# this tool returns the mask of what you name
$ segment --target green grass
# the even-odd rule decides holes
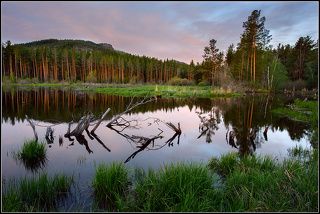
[[[97,202],[98,206],[107,208],[108,209],[113,210],[115,206],[114,202],[121,199],[125,194],[128,190],[129,181],[127,169],[125,168],[124,164],[120,163],[113,163],[110,165],[106,165],[102,164],[97,167],[92,185],[94,190],[96,202]]]
[[[155,212],[160,211],[170,212],[179,211],[210,211],[210,201],[213,200],[209,197],[214,194],[214,190],[211,188],[215,177],[207,170],[205,166],[193,164],[189,165],[183,164],[179,164],[175,165],[169,165],[164,167],[159,171],[157,172],[150,170],[145,178],[138,183],[135,190],[136,192],[136,199],[135,204],[137,211]]]
[[[179,98],[184,98],[195,97],[202,98],[225,97],[232,97],[239,96],[242,94],[232,91],[217,87],[213,88],[210,86],[181,86],[159,85],[141,85],[119,84],[105,84],[97,83],[99,84],[81,83],[39,83],[21,84],[18,83],[14,84],[8,84],[3,86],[3,89],[7,89],[11,87],[22,87],[26,88],[41,87],[60,87],[93,92],[124,96],[135,96],[140,97],[148,95],[151,96],[161,96],[166,98],[170,98],[174,97]]]
[[[22,162],[27,169],[36,170],[44,165],[46,161],[46,148],[44,143],[39,143],[35,140],[33,139],[25,142],[22,147],[21,151],[19,151],[17,155],[18,157]]]
[[[5,192],[3,196],[3,211],[10,212],[29,212],[50,211],[54,210],[58,197],[60,198],[68,193],[70,187],[73,179],[69,177],[62,175],[57,175],[51,178],[44,174],[39,176],[36,178],[28,179],[26,178],[22,179],[19,183],[11,181],[8,188]]]
[[[224,178],[223,177],[224,188],[222,192],[221,211],[252,211],[250,212],[259,211],[285,211],[289,212],[306,211],[318,211],[318,162],[317,151],[314,151],[309,159],[295,160],[297,159],[289,159],[280,164],[267,157],[264,158],[260,157],[248,156],[241,159],[235,159],[233,154],[229,154],[223,157],[219,160],[214,159],[209,162],[209,167],[213,170],[219,173],[223,172]],[[236,161],[225,161],[231,159]]]
[[[191,164],[182,163],[166,165],[159,170],[150,170],[146,172],[140,169],[133,172],[134,177],[128,177],[129,172],[122,163],[113,163],[109,165],[102,164],[98,166],[92,183],[95,199],[93,211],[155,212],[269,212],[318,212],[318,149],[308,151],[296,146],[293,150],[292,156],[282,162],[278,162],[270,157],[256,156],[247,156],[241,157],[235,153],[230,153],[219,158],[212,158],[207,165],[190,163]],[[21,180],[19,188],[10,185],[3,197],[3,206],[5,211],[49,211],[54,210],[57,196],[67,192],[71,182],[69,178],[63,176],[50,179],[44,175],[35,180]],[[298,156],[301,158],[293,158]]]
[[[147,96],[145,95],[154,96],[161,96],[166,98],[175,97],[181,98],[194,97],[204,98],[221,97],[227,97],[238,96],[241,94],[236,93],[226,90],[218,88],[213,89],[209,86],[180,86],[158,85],[131,85],[133,86],[117,87],[108,87],[110,86],[105,87],[90,89],[96,92],[103,93],[112,94],[124,96]]]
[[[236,212],[244,211],[249,212],[274,212],[279,211],[294,212],[303,211],[314,212],[318,210],[318,159],[317,150],[307,151],[300,148],[298,151],[306,155],[298,159],[291,157],[281,163],[269,157],[255,156],[245,156],[241,158],[237,153],[231,153],[223,156],[218,159],[214,157],[206,166],[199,164],[186,164],[182,163],[171,165],[167,165],[157,171],[151,170],[146,173],[139,172],[139,180],[127,197],[115,201],[117,211],[162,212]]]

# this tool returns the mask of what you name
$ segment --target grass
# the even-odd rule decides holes
[[[120,87],[116,86],[117,87],[111,86],[104,86],[104,87],[89,89],[96,92],[101,93],[111,94],[125,96],[147,96],[145,95],[154,96],[159,96],[167,98],[175,97],[180,98],[198,97],[201,98],[224,97],[239,96],[241,94],[236,93],[226,90],[218,88],[213,89],[209,86],[180,86],[158,85],[133,85],[129,86]]]
[[[36,170],[40,168],[45,165],[46,159],[46,148],[44,143],[39,143],[35,140],[33,139],[25,142],[22,147],[21,151],[18,152],[18,160],[19,158],[27,169]]]
[[[247,156],[241,157],[235,153],[230,153],[219,158],[212,158],[207,165],[190,163],[191,164],[182,163],[167,165],[156,171],[150,169],[147,173],[143,170],[135,170],[133,177],[129,178],[129,170],[121,163],[113,163],[109,165],[102,164],[98,166],[92,183],[96,202],[94,206],[98,204],[98,208],[93,207],[94,211],[149,212],[267,212],[314,212],[318,211],[318,153],[317,149],[309,151],[297,147],[292,149],[292,156],[280,163],[270,157],[256,156]],[[35,180],[21,180],[18,188],[10,185],[3,198],[3,206],[5,211],[49,211],[54,210],[57,196],[68,191],[71,182],[70,178],[63,176],[57,176],[51,179],[44,175]],[[131,179],[136,181],[131,183]],[[293,158],[298,156],[301,158]]]
[[[145,178],[138,183],[135,190],[136,192],[136,198],[135,205],[138,211],[152,212],[163,211],[167,212],[182,211],[210,211],[210,196],[215,192],[211,187],[214,179],[213,175],[207,170],[205,166],[193,164],[189,165],[183,164],[178,164],[176,165],[172,165],[166,166],[157,172],[150,170]]]
[[[315,149],[318,145],[318,102],[316,101],[305,101],[297,99],[296,99],[293,104],[288,107],[279,108],[272,110],[273,113],[278,115],[287,117],[291,119],[308,123],[311,125],[313,131],[310,142],[314,147]]]
[[[124,164],[120,163],[113,163],[110,165],[106,165],[102,164],[97,167],[92,185],[94,190],[96,202],[101,207],[105,207],[105,208],[113,210],[115,206],[113,202],[124,197],[128,189],[129,182],[127,169],[125,168]]]
[[[58,197],[60,197],[67,194],[72,182],[72,178],[62,175],[57,175],[51,178],[46,175],[47,174],[43,174],[36,178],[29,179],[23,178],[17,185],[17,182],[11,181],[9,186],[7,190],[3,196],[3,211],[10,212],[29,212],[50,211],[54,210]]]
[[[306,155],[302,158],[296,159],[291,157],[281,163],[269,157],[253,156],[245,156],[241,158],[237,153],[231,153],[223,156],[218,159],[214,158],[210,160],[207,166],[200,164],[187,164],[183,163],[166,165],[158,171],[150,170],[146,173],[139,171],[136,185],[132,189],[126,193],[126,197],[115,197],[113,211],[136,212],[236,212],[244,211],[249,212],[273,212],[277,211],[296,212],[304,212],[302,211],[314,212],[318,210],[318,155],[317,150],[309,151],[304,151],[301,147],[298,151]],[[119,173],[112,182],[107,182],[112,186],[122,186],[127,188],[127,179],[123,179],[123,173]],[[109,192],[100,187],[95,189],[95,191]],[[120,190],[113,191],[123,193],[125,188]],[[117,184],[112,184],[119,180],[125,180]],[[111,193],[101,194],[104,198]],[[99,170],[105,171],[105,167]],[[123,167],[120,171],[126,171]]]
[[[223,199],[221,203],[222,211],[264,211],[285,211],[287,212],[318,211],[318,160],[317,151],[315,150],[309,159],[303,159],[299,161],[295,159],[288,159],[281,164],[276,162],[270,158],[266,157],[265,158],[252,156],[247,156],[241,159],[236,159],[234,154],[229,154],[223,157],[219,160],[214,159],[209,162],[209,167],[213,170],[219,173],[224,172],[224,180]],[[234,161],[225,161],[230,159]]]
[[[135,96],[140,97],[148,95],[151,96],[161,96],[166,98],[170,98],[174,97],[179,98],[184,98],[195,97],[202,98],[225,97],[229,97],[240,96],[241,94],[233,91],[217,87],[213,88],[210,86],[181,86],[159,85],[141,85],[119,84],[105,84],[99,83],[95,84],[89,83],[39,83],[21,84],[17,83],[15,84],[11,84],[3,85],[4,89],[12,87],[22,87],[26,88],[41,87],[60,87],[93,92],[124,96]]]

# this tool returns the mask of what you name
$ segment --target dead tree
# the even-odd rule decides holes
[[[122,125],[126,126],[127,124],[123,118],[122,116],[127,113],[134,109],[135,108],[139,106],[147,103],[150,102],[154,101],[157,98],[151,97],[152,98],[144,97],[142,100],[135,103],[133,103],[134,98],[132,98],[129,104],[126,109],[126,110],[121,113],[118,114],[112,118],[110,122],[105,126],[110,127],[114,125],[118,126],[121,125]],[[121,119],[124,120],[125,123],[122,123],[117,120]]]
[[[26,114],[25,118],[26,116],[26,119],[29,123],[33,130],[36,142],[37,140],[38,142],[38,136],[35,129],[35,126],[28,117]]]
[[[102,116],[101,118],[91,131],[91,134],[93,134],[100,124],[104,119],[110,110],[110,108],[108,108]]]
[[[148,138],[140,136],[132,136],[134,137],[139,140],[137,141],[142,145],[138,146],[136,146],[140,149],[138,150],[133,153],[126,159],[124,163],[126,163],[135,157],[136,155],[137,154],[142,151],[146,149],[152,142],[153,144],[155,140],[159,138],[164,138],[161,136],[157,136],[150,138]]]
[[[54,141],[53,132],[54,130],[49,126],[48,128],[47,126],[46,135],[45,133],[45,138],[47,142],[49,145],[50,148],[52,143],[53,145]]]
[[[76,127],[70,134],[70,136],[72,136],[81,135],[84,130],[88,129],[88,128],[90,124],[94,118],[92,113],[89,113],[84,116],[82,117],[81,118]]]

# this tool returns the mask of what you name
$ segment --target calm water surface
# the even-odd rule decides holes
[[[130,170],[136,167],[146,169],[150,168],[157,169],[166,164],[178,162],[201,162],[206,163],[211,157],[218,157],[229,152],[238,152],[242,154],[259,154],[271,156],[281,161],[288,156],[288,149],[298,146],[309,148],[310,127],[306,124],[279,117],[271,113],[271,109],[282,106],[291,100],[283,97],[249,96],[237,98],[201,99],[158,99],[154,102],[140,106],[122,117],[131,123],[129,128],[114,127],[115,130],[106,127],[107,122],[116,114],[123,111],[130,102],[131,98],[83,92],[72,90],[58,90],[39,88],[31,90],[2,90],[2,122],[1,126],[2,168],[2,177],[4,186],[9,179],[33,176],[41,172],[46,172],[50,175],[61,173],[74,176],[76,183],[72,189],[72,194],[60,208],[64,210],[73,210],[79,207],[90,210],[92,196],[91,185],[96,165],[100,163],[110,163],[114,161],[124,162]],[[29,170],[23,163],[14,158],[14,153],[20,150],[25,140],[35,138],[32,128],[26,119],[26,115],[33,121],[40,141],[45,142],[47,149],[47,160],[42,168]],[[103,121],[95,132],[97,137],[89,136],[85,131],[80,139],[69,139],[63,136],[67,131],[69,122],[76,121],[87,112],[92,112],[98,119],[107,108],[111,108],[107,118]],[[164,137],[156,140],[145,149],[138,152],[137,144],[128,139],[134,135],[151,138],[158,135]],[[183,133],[179,136],[164,123],[171,122],[176,126],[179,124]],[[48,125],[53,129],[53,141],[46,140],[45,135]],[[234,136],[234,142],[228,140],[231,132]],[[72,124],[71,131],[75,128],[76,124]],[[136,152],[135,157],[129,157]],[[89,131],[94,127],[90,126]]]

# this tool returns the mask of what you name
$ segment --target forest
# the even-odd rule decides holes
[[[217,48],[218,41],[212,38],[204,49],[203,54],[203,62],[195,64],[193,60],[188,64],[171,59],[162,60],[152,57],[134,55],[113,49],[112,45],[105,43],[97,44],[91,41],[75,40],[64,40],[50,39],[21,44],[13,44],[9,41],[2,44],[2,77],[9,82],[14,83],[22,79],[37,82],[87,82],[129,84],[144,83],[151,83],[177,85],[210,85],[220,87],[235,85],[239,86],[243,85],[253,88],[261,88],[269,90],[317,88],[318,82],[318,41],[314,41],[310,36],[299,37],[295,45],[285,44],[280,44],[276,47],[272,47],[270,43],[272,36],[265,27],[266,18],[261,15],[261,10],[254,10],[243,24],[243,32],[237,45],[231,44],[225,54]]]

